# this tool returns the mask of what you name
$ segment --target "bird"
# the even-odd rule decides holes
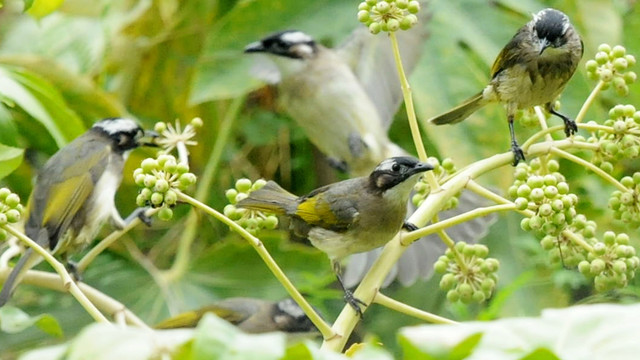
[[[558,9],[546,8],[533,15],[533,19],[523,26],[517,32],[501,51],[492,65],[489,84],[481,91],[449,111],[428,120],[437,125],[458,123],[488,103],[498,102],[504,105],[506,109],[511,141],[511,150],[514,155],[513,166],[526,158],[516,139],[513,122],[517,110],[540,105],[544,105],[548,112],[561,118],[565,126],[564,133],[568,137],[577,132],[577,125],[573,120],[555,110],[553,103],[563,90],[574,73],[583,55],[583,42],[567,16]]]
[[[353,176],[364,176],[381,161],[389,157],[409,155],[402,148],[390,140],[387,133],[402,100],[402,93],[389,40],[384,37],[371,35],[364,27],[353,32],[341,46],[333,49],[325,47],[315,41],[313,37],[299,30],[288,30],[276,32],[246,46],[245,53],[265,55],[268,61],[258,61],[253,74],[268,82],[277,84],[279,104],[305,132],[310,141],[326,156],[332,166]],[[417,63],[427,32],[419,27],[398,34],[404,66],[408,73]]]
[[[343,284],[341,277],[341,259],[351,254],[364,252],[383,246],[404,227],[410,230],[416,229],[415,225],[405,222],[408,201],[411,191],[422,174],[434,168],[431,164],[420,161],[413,157],[404,156],[385,159],[376,166],[369,176],[358,177],[323,186],[301,197],[290,193],[273,181],[268,181],[262,188],[251,192],[248,196],[237,203],[237,207],[283,215],[290,218],[290,229],[295,236],[308,239],[312,245],[328,255],[337,278],[345,294],[345,300],[361,315],[360,302]]]
[[[144,131],[134,120],[123,118],[108,118],[97,122],[87,131],[59,150],[48,160],[38,174],[26,209],[25,234],[39,245],[56,255],[66,260],[73,272],[79,277],[72,263],[68,261],[69,256],[82,250],[94,239],[104,222],[109,218],[116,228],[122,228],[134,218],[143,216],[143,209],[136,210],[126,219],[122,219],[114,203],[114,196],[122,180],[125,161],[131,151],[142,145],[154,146],[156,134]],[[0,306],[5,305],[26,271],[39,263],[43,259],[29,247],[11,271],[0,292]]]
[[[319,334],[317,329],[296,302],[289,298],[278,301],[273,301],[244,297],[235,297],[222,300],[196,310],[185,312],[165,320],[154,326],[158,329],[194,328],[206,313],[212,313],[236,326],[245,332],[254,334],[278,331],[293,334],[303,334],[312,335]]]

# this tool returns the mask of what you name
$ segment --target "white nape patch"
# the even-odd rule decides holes
[[[283,312],[295,318],[300,318],[306,315],[303,311],[294,300],[290,299],[286,299],[279,302],[278,301],[277,307]]]
[[[122,118],[118,118],[116,119],[108,119],[102,120],[94,124],[93,127],[98,127],[106,132],[111,135],[116,134],[122,132],[132,132],[140,127],[134,120]]]
[[[311,55],[313,55],[314,51],[312,47],[309,45],[305,43],[300,43],[302,44],[297,44],[292,46],[291,48],[291,52],[294,53],[303,58],[307,58]]]
[[[376,169],[379,170],[386,171],[390,171],[392,170],[392,166],[397,163],[396,162],[394,159],[385,159],[378,165]]]
[[[290,32],[286,32],[282,34],[280,38],[284,41],[292,44],[309,42],[314,40],[310,37],[310,36],[300,31],[294,31]]]

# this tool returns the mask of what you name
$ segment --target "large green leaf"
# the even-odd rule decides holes
[[[415,352],[414,347],[437,359],[491,359],[495,360],[540,359],[636,359],[640,349],[640,344],[637,340],[637,335],[640,330],[640,305],[586,305],[562,309],[545,310],[539,318],[517,318],[505,319],[489,322],[470,322],[453,325],[428,325],[401,329],[400,334],[408,351]],[[469,345],[470,355],[461,357],[451,355],[465,343]],[[474,349],[472,338],[477,338],[480,333],[481,338]]]
[[[68,107],[58,90],[45,80],[35,74],[19,68],[7,67],[0,67],[0,95],[12,101],[46,128],[60,148],[85,131],[84,125],[72,109]]]
[[[22,162],[24,151],[23,149],[16,148],[0,144],[0,179],[1,179],[13,172]]]
[[[62,337],[62,330],[56,319],[52,316],[48,314],[43,314],[35,316],[29,316],[28,314],[17,308],[9,306],[3,306],[0,310],[0,330],[7,333],[15,333],[20,332],[34,325],[46,333],[58,337]]]

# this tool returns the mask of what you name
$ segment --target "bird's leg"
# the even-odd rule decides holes
[[[144,224],[150,227],[152,223],[150,217],[146,215],[146,211],[149,207],[138,207],[125,219],[123,220],[126,225],[130,224],[133,220],[137,218],[141,220]]]
[[[525,160],[524,154],[522,150],[518,144],[515,136],[514,125],[514,115],[509,113],[508,117],[508,121],[510,133],[511,141],[511,151],[513,152],[514,156],[513,166],[516,166],[521,160]]]
[[[344,299],[346,303],[350,305],[361,318],[363,318],[363,314],[361,306],[367,307],[367,304],[361,300],[355,297],[352,292],[345,287],[341,276],[342,270],[339,262],[332,259],[331,261],[334,272],[335,273],[339,284],[344,293]]]
[[[406,230],[410,232],[413,231],[420,229],[416,225],[410,222],[406,221],[405,221],[402,227]]]
[[[564,131],[566,136],[568,137],[576,133],[578,129],[577,126],[576,122],[568,117],[556,111],[551,103],[548,103],[546,107],[549,112],[554,115],[559,117],[563,120],[565,127]]]
[[[348,170],[348,166],[347,164],[344,160],[340,160],[336,158],[332,157],[327,157],[327,161],[329,165],[330,166],[335,169],[345,174]]]
[[[84,279],[78,267],[77,263],[71,260],[67,259],[66,262],[66,266],[67,270],[76,282],[80,282]]]
[[[350,151],[354,158],[360,158],[363,154],[364,150],[368,147],[361,137],[358,133],[351,133],[348,137],[348,143]]]

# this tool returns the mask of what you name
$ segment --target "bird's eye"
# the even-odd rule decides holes
[[[399,164],[395,163],[394,163],[391,168],[391,169],[393,172],[397,172],[400,171],[400,167],[401,168]]]

